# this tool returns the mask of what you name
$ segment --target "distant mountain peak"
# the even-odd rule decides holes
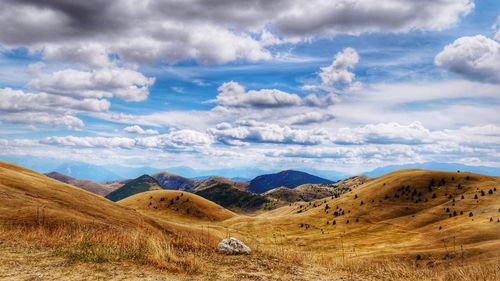
[[[309,174],[305,172],[294,170],[284,170],[278,173],[262,175],[255,178],[251,181],[248,187],[248,190],[258,193],[262,193],[275,188],[283,186],[290,188],[294,188],[303,184],[329,184],[333,183],[333,181]]]
[[[150,176],[145,174],[127,183],[118,189],[112,192],[105,197],[113,201],[118,201],[125,198],[142,192],[162,189],[162,187],[158,181],[154,178]]]

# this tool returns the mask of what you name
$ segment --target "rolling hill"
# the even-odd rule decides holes
[[[500,242],[499,226],[500,178],[470,173],[417,170],[401,170],[352,186],[351,190],[336,198],[328,197],[308,202],[295,202],[274,210],[248,215],[237,215],[212,202],[183,191],[161,190],[143,192],[115,203],[86,191],[12,164],[0,162],[0,258],[0,266],[17,256],[22,258],[15,261],[16,268],[32,259],[31,251],[37,254],[37,261],[54,259],[54,254],[63,255],[71,261],[78,261],[98,263],[105,270],[119,266],[130,267],[125,261],[132,261],[137,270],[134,274],[151,274],[150,266],[157,267],[162,274],[169,272],[198,272],[201,280],[211,280],[215,276],[222,280],[233,280],[240,277],[252,280],[385,280],[389,278],[395,280],[493,280],[497,273]],[[264,196],[243,191],[228,184],[217,184],[196,191],[218,200],[234,197],[243,206],[254,200],[258,202]],[[253,249],[251,256],[233,257],[217,254],[214,250],[218,242],[229,235],[236,236]],[[58,259],[48,276],[64,263],[69,265],[64,272],[75,272],[79,263],[65,263],[63,259]],[[139,184],[154,185],[149,178],[143,176]],[[48,247],[50,254],[40,255],[40,247]],[[13,245],[17,245],[25,252],[10,252]],[[38,273],[39,267],[32,271]]]
[[[216,176],[200,179],[191,179],[167,172],[160,172],[151,176],[154,178],[160,183],[163,188],[168,189],[177,190],[188,191],[192,192],[199,189],[216,184],[227,183],[225,184],[230,184],[240,189],[244,190],[248,186],[248,182],[242,182],[236,181],[222,177]]]
[[[47,176],[56,180],[73,185],[74,186],[79,187],[90,192],[94,193],[98,195],[105,196],[111,192],[117,189],[107,185],[98,183],[90,180],[81,180],[68,176],[62,174],[58,172],[51,172],[44,174]]]
[[[281,187],[270,190],[262,194],[267,198],[277,200],[284,203],[291,203],[299,201],[303,201],[307,202],[328,197],[338,197],[343,194],[370,180],[370,178],[363,176],[353,176],[355,177],[350,177],[332,184],[325,185],[323,184],[304,184],[292,189],[285,187]]]
[[[156,190],[141,193],[131,196],[119,201],[118,204],[132,208],[146,214],[149,214],[156,217],[162,217],[171,220],[191,220],[191,219],[207,221],[221,221],[235,216],[235,214],[212,202],[192,193],[170,190]]]
[[[332,181],[322,178],[303,172],[291,170],[286,170],[278,173],[272,174],[262,175],[255,178],[251,181],[248,187],[248,190],[256,193],[262,193],[275,188],[285,186],[283,187],[294,188],[303,184],[329,184],[333,183]]]
[[[119,225],[125,227],[131,227],[137,224],[142,218],[134,212],[126,208],[117,205],[102,197],[27,169],[4,162],[0,162],[0,222],[31,224],[38,224],[41,220],[53,223],[63,223],[73,221],[81,223],[108,224]]]
[[[196,182],[196,180],[190,179],[174,174],[167,172],[158,172],[160,173],[153,174],[152,177],[157,180],[160,185],[164,188],[166,189],[179,190],[188,191],[192,191]]]
[[[321,252],[326,255],[339,255],[339,248],[356,250],[356,256],[400,257],[424,259],[425,263],[448,259],[455,259],[463,255],[464,259],[490,261],[499,257],[497,250],[500,246],[500,237],[499,226],[500,178],[470,173],[445,172],[421,170],[401,170],[373,179],[342,195],[338,198],[327,198],[305,203],[296,203],[262,214],[250,224],[242,219],[237,222],[232,221],[232,225],[247,234],[258,230],[264,230],[270,235],[279,231],[295,248]]]
[[[154,190],[158,190],[162,189],[161,185],[155,179],[148,175],[144,175],[128,182],[123,186],[107,195],[106,197],[112,201],[118,201],[130,196],[143,192]]]
[[[195,194],[218,204],[226,208],[233,210],[237,210],[250,211],[258,209],[270,201],[263,196],[246,191],[241,190],[237,188],[230,184],[224,183],[220,183],[214,185],[203,188],[196,191],[195,190]]]
[[[308,184],[304,184],[292,189],[285,187],[281,187],[272,189],[261,194],[267,198],[274,199],[286,203],[290,203],[299,201],[303,201],[307,202],[327,197],[335,196],[335,190],[327,186],[319,185]]]
[[[194,190],[198,190],[211,186],[218,184],[229,184],[241,190],[246,190],[249,184],[248,182],[238,181],[217,176],[212,176],[205,179],[201,179],[197,180],[196,181],[194,185]]]

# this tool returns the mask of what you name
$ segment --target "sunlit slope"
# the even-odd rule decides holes
[[[110,224],[124,226],[133,226],[144,218],[132,210],[115,204],[101,197],[73,186],[66,184],[30,170],[4,162],[0,162],[0,219],[1,223],[24,224],[36,224],[70,222]]]
[[[157,190],[140,193],[129,197],[117,202],[118,204],[132,208],[146,214],[152,215],[156,217],[172,220],[186,220],[221,221],[235,216],[234,213],[216,204],[197,195],[187,192],[172,190]]]
[[[360,255],[372,254],[379,255],[404,255],[418,253],[448,252],[453,248],[456,255],[459,248],[469,254],[481,254],[486,257],[498,257],[500,244],[500,213],[499,178],[467,173],[458,173],[417,170],[400,170],[370,181],[336,199],[331,198],[318,200],[308,203],[295,203],[261,215],[251,222],[243,218],[236,218],[227,222],[240,231],[249,235],[260,232],[263,237],[281,235],[287,238],[287,242],[305,249],[315,249],[329,254],[338,253],[341,244]]]

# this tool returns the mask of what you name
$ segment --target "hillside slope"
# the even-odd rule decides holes
[[[480,256],[487,260],[499,256],[495,249],[500,248],[500,212],[500,178],[468,173],[460,173],[418,170],[400,170],[370,181],[335,199],[328,198],[306,203],[296,203],[260,215],[262,220],[257,219],[250,224],[242,220],[238,222],[232,221],[232,225],[239,225],[243,231],[250,233],[259,229],[269,232],[278,231],[275,226],[279,223],[279,232],[285,235],[299,247],[327,253],[338,251],[340,246],[338,236],[342,236],[342,247],[356,250],[357,255],[400,255],[406,257],[420,256],[434,259],[456,257],[460,254],[457,249],[462,248],[467,257]]]
[[[246,191],[241,190],[229,184],[221,183],[222,184],[217,184],[195,191],[195,194],[218,204],[226,208],[233,210],[237,210],[250,211],[255,210],[260,208],[264,205],[269,202],[266,198],[258,194],[256,194]]]
[[[66,184],[30,170],[4,162],[0,162],[0,222],[14,224],[18,223],[31,224],[37,224],[43,221],[49,221],[53,223],[61,223],[75,221],[81,223],[108,224],[134,227],[142,217],[129,209],[117,205],[101,197],[71,185]]]
[[[130,196],[143,192],[154,190],[159,190],[163,188],[160,185],[155,179],[148,175],[144,175],[138,178],[126,183],[125,185],[107,195],[106,198],[116,202]]]
[[[131,196],[117,202],[118,204],[132,208],[146,214],[152,215],[156,217],[162,217],[171,220],[191,220],[191,219],[207,221],[221,221],[235,216],[235,214],[212,202],[192,193],[169,190],[156,190],[141,193]]]
[[[157,180],[160,185],[165,189],[178,190],[187,191],[191,191],[195,188],[194,187],[196,181],[192,179],[187,178],[174,174],[167,172],[160,172],[150,176]]]
[[[218,184],[229,184],[241,190],[246,190],[249,184],[248,182],[237,181],[217,176],[213,176],[205,179],[197,180],[196,181],[194,186],[194,190],[198,190],[207,187]]]
[[[255,178],[251,181],[248,187],[248,190],[256,193],[262,193],[275,188],[283,186],[290,188],[294,188],[300,185],[305,184],[329,184],[333,183],[332,181],[322,178],[303,172],[291,170],[286,170],[278,173],[272,174],[262,175]]]
[[[54,179],[83,189],[98,195],[104,196],[117,189],[110,186],[102,184],[89,180],[82,180],[78,179],[68,176],[62,174],[58,172],[51,172],[44,175]]]

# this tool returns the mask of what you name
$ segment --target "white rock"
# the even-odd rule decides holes
[[[218,252],[223,253],[228,255],[232,255],[249,254],[252,250],[241,241],[233,237],[228,237],[230,238],[224,239],[220,242],[219,243],[217,248]]]

